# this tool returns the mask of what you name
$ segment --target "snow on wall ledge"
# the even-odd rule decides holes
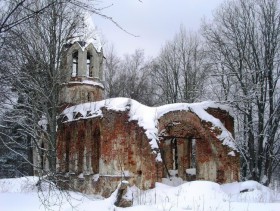
[[[102,88],[103,89],[104,89],[104,85],[100,82],[98,82],[91,80],[83,80],[81,81],[70,81],[66,83],[62,83],[63,85],[72,84],[83,85],[81,84],[87,85],[98,86]],[[91,77],[85,76],[86,77],[90,78]],[[92,79],[94,79],[93,77]]]
[[[158,120],[165,114],[172,111],[190,111],[196,114],[200,119],[211,123],[213,129],[218,127],[221,131],[221,133],[218,137],[222,142],[233,150],[238,151],[233,138],[231,134],[225,127],[220,120],[214,117],[207,112],[206,109],[211,108],[219,108],[227,111],[228,107],[224,105],[211,101],[207,101],[199,103],[183,103],[169,104],[157,107],[149,107],[142,104],[134,100],[127,98],[113,98],[100,101],[81,104],[67,108],[61,114],[62,118],[66,116],[67,118],[64,122],[76,121],[80,119],[85,119],[97,117],[102,117],[102,108],[105,108],[109,110],[120,111],[129,111],[130,121],[135,120],[137,121],[139,126],[144,128],[146,132],[145,133],[150,140],[150,144],[153,149],[158,149],[159,147],[157,143],[158,139]],[[159,153],[156,160],[161,160]],[[231,152],[231,156],[234,156],[235,154]]]

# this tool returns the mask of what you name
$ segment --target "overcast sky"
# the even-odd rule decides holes
[[[138,0],[106,0],[106,5],[113,5],[102,12],[111,17],[126,30],[133,34],[140,36],[138,37],[134,37],[121,30],[109,21],[97,16],[93,16],[95,24],[101,33],[109,43],[113,43],[120,56],[126,53],[132,53],[139,48],[144,49],[146,55],[156,57],[162,47],[166,41],[172,39],[174,35],[178,32],[181,24],[183,24],[187,30],[195,31],[199,29],[201,20],[205,16],[207,19],[212,17],[213,12],[224,0],[141,0],[141,2]],[[99,6],[105,6],[103,4]]]

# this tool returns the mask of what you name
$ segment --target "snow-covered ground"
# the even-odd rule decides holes
[[[58,190],[50,190],[48,184],[42,184],[42,191],[38,191],[37,185],[38,177],[25,177],[14,179],[0,179],[0,211],[27,211],[50,210],[61,210],[66,211],[74,210],[85,211],[89,210],[100,211],[114,210],[135,211],[184,211],[188,210],[197,211],[212,211],[216,210],[229,211],[280,211],[280,198],[278,193],[256,182],[251,181],[221,185],[212,182],[202,181],[187,182],[174,187],[161,183],[157,183],[155,188],[147,191],[141,191],[135,187],[130,187],[130,192],[133,197],[133,207],[127,208],[119,208],[114,206],[115,194],[105,200],[97,196],[87,195],[83,195],[79,193],[71,192],[62,192]]]

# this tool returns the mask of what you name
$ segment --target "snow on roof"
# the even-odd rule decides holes
[[[206,111],[207,108],[220,108],[224,110],[228,110],[227,106],[211,101],[207,101],[199,103],[182,103],[170,104],[157,107],[150,107],[142,104],[134,100],[127,98],[112,98],[101,101],[85,103],[70,107],[64,110],[61,115],[63,116],[67,116],[67,122],[83,119],[91,118],[96,117],[101,117],[102,113],[101,108],[105,108],[109,110],[119,111],[123,111],[128,110],[129,112],[130,120],[136,120],[139,126],[144,128],[146,132],[145,133],[150,140],[150,144],[155,153],[159,147],[157,142],[158,140],[158,120],[165,114],[172,111],[191,111],[195,113],[200,119],[210,123],[211,121],[213,129],[217,127],[221,129],[221,133],[217,138],[222,141],[224,145],[228,146],[233,150],[237,151],[233,138],[231,134],[224,126],[219,119],[215,118]],[[81,113],[81,116],[79,118],[75,118],[74,114]],[[156,160],[161,160],[159,153]],[[234,156],[234,152],[229,155]]]

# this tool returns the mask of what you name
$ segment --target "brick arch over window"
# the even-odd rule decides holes
[[[159,127],[162,153],[164,158],[163,159],[168,170],[178,170],[178,176],[184,179],[193,180],[191,179],[208,180],[222,183],[240,180],[239,179],[239,161],[238,157],[229,156],[228,153],[233,150],[223,144],[217,137],[217,134],[210,130],[211,124],[202,121],[198,116],[191,112],[183,111],[177,111],[173,112],[169,112],[159,119]],[[196,161],[195,165],[196,175],[194,176],[189,175],[193,172],[188,171],[192,167],[192,151],[195,150],[196,154],[195,161]],[[193,142],[195,139],[195,147],[193,147]],[[176,140],[175,145],[174,140]]]

